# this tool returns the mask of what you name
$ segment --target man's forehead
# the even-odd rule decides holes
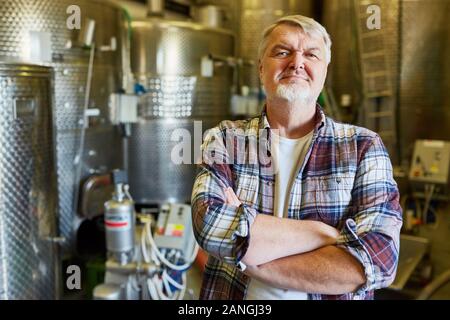
[[[269,37],[270,39],[271,46],[275,46],[281,44],[288,44],[294,39],[299,40],[308,47],[313,47],[322,49],[325,45],[325,44],[322,38],[308,34],[299,26],[297,26],[286,24],[280,24],[273,29]]]

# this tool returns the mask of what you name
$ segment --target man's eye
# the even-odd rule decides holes
[[[280,57],[284,57],[288,55],[288,52],[286,51],[279,51],[281,52],[277,52],[276,55],[276,56]]]
[[[318,58],[317,55],[313,54],[314,53],[310,53],[306,55],[309,57],[316,58]]]

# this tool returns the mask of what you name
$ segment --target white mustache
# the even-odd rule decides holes
[[[298,77],[303,79],[309,81],[310,79],[307,73],[303,69],[299,69],[302,70],[301,72],[295,71],[294,72],[290,71],[282,74],[280,77],[280,79],[282,79],[288,77]]]

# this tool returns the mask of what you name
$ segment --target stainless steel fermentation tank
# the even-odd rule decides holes
[[[150,19],[132,22],[131,67],[135,79],[145,92],[141,98],[138,110],[139,122],[132,125],[131,136],[128,143],[128,168],[131,193],[136,203],[147,204],[157,204],[168,201],[175,202],[189,202],[196,171],[194,164],[176,164],[172,162],[171,155],[173,148],[182,141],[176,130],[187,133],[189,140],[188,145],[193,149],[189,160],[193,163],[194,121],[201,121],[203,131],[216,125],[222,120],[230,118],[230,99],[233,80],[233,68],[226,63],[226,58],[234,56],[234,38],[232,32],[222,29],[213,28],[187,22],[178,22],[161,19]],[[214,60],[213,75],[201,74],[202,58],[210,61]]]
[[[411,159],[415,140],[424,139],[448,140],[450,136],[450,99],[448,93],[450,89],[450,62],[448,58],[450,51],[450,26],[447,22],[450,2],[445,0],[377,0],[370,3],[381,6],[381,26],[382,42],[369,38],[359,47],[362,52],[377,49],[384,51],[392,85],[392,94],[382,107],[389,108],[393,104],[397,114],[397,145],[390,152],[392,156],[398,154],[397,164],[408,164]],[[355,32],[354,5],[370,5],[362,0],[324,0],[323,21],[332,38],[332,61],[329,67],[329,77],[338,101],[342,101],[341,96],[351,95],[352,107],[359,108],[365,103],[360,88],[361,77],[358,68],[359,60],[356,47],[358,40]],[[380,125],[380,129],[389,124],[389,119],[382,119]],[[377,63],[373,62],[369,67],[378,68]]]
[[[0,61],[0,299],[54,299],[57,295],[58,280],[60,276],[58,268],[58,249],[54,242],[57,232],[57,219],[56,214],[57,206],[52,124],[52,72],[50,68],[23,64],[7,64]]]
[[[59,225],[61,236],[67,239],[64,246],[66,252],[70,252],[73,247],[77,226],[81,221],[76,214],[76,197],[80,182],[90,174],[104,172],[121,165],[121,140],[116,128],[109,124],[108,105],[109,94],[123,87],[122,66],[127,57],[121,51],[126,48],[127,20],[123,10],[106,1],[86,0],[0,0],[0,61],[11,60],[31,61],[36,63],[53,67],[55,72],[55,89],[54,122],[56,139],[58,192],[59,204]],[[87,98],[90,49],[85,47],[93,30],[92,42],[95,46],[95,53],[93,57],[90,94]],[[81,30],[77,29],[77,19],[79,19]],[[85,114],[85,105],[88,109],[89,118]]]

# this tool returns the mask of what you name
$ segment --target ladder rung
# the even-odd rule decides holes
[[[370,30],[366,32],[360,32],[360,38],[363,39],[378,37],[384,37],[383,31],[379,30]]]
[[[383,111],[379,112],[371,112],[366,115],[370,118],[376,118],[389,117],[393,117],[393,115],[394,115],[392,111]]]
[[[386,58],[386,54],[385,50],[379,50],[375,51],[367,53],[362,53],[361,55],[362,59],[365,59],[377,57],[382,57]]]
[[[392,91],[390,90],[377,91],[373,90],[365,90],[364,93],[367,98],[371,98],[386,97],[392,96]]]
[[[377,78],[381,76],[384,76],[389,77],[388,71],[376,71],[374,72],[365,73],[364,76],[363,74],[364,78]]]

